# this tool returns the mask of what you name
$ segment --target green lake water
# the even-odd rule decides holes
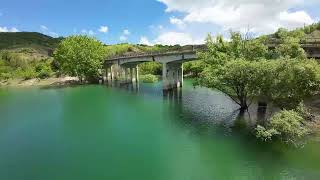
[[[156,84],[141,84],[139,92],[131,90],[95,85],[75,87],[42,89],[36,88],[0,89],[0,180],[103,180],[107,179],[118,180],[206,180],[285,179],[320,179],[320,143],[308,143],[302,148],[297,149],[276,143],[267,144],[256,141],[247,131],[250,121],[243,122],[237,119],[237,107],[228,98],[217,92],[204,88],[193,88],[187,80],[183,90],[163,97],[160,83]]]

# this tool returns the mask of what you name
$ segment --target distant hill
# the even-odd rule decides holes
[[[53,51],[58,45],[62,38],[54,38],[40,33],[34,32],[1,32],[0,35],[0,50],[9,50],[13,51],[26,48],[28,49],[32,49],[36,51],[41,54],[47,55],[51,55]]]

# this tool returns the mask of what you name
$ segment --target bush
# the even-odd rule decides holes
[[[302,102],[295,108],[297,109],[295,109],[297,113],[299,113],[300,116],[304,118],[303,119],[307,121],[311,121],[315,119],[315,116],[310,112],[310,108],[309,110]]]
[[[6,73],[2,72],[4,73],[0,73],[0,80],[6,80],[10,79],[12,75],[10,74],[12,73]]]
[[[140,80],[145,83],[153,83],[158,81],[158,80],[157,76],[150,74],[146,74],[148,75],[142,75],[140,76]]]
[[[37,74],[37,77],[42,79],[47,78],[51,76],[53,72],[50,65],[50,62],[48,63],[43,62],[45,63],[41,63],[37,65],[36,64],[35,70]]]
[[[27,69],[22,71],[21,73],[21,77],[25,80],[27,80],[32,79],[37,77],[37,74],[33,68],[27,68]]]
[[[293,110],[287,111],[289,110],[284,110],[277,113],[271,117],[270,121],[267,125],[266,127],[261,126],[257,126],[256,131],[256,137],[265,141],[272,140],[273,137],[277,137],[283,141],[287,143],[291,143],[294,144],[300,139],[307,135],[308,131],[304,124],[304,118],[297,112]]]
[[[278,135],[278,133],[275,129],[271,129],[267,130],[265,127],[258,125],[256,129],[256,137],[264,141],[267,141],[272,140],[272,136],[277,135]]]
[[[146,75],[151,74],[158,75],[162,74],[162,64],[154,62],[146,62],[139,65],[139,73],[142,75]]]

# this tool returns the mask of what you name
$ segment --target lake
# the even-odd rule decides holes
[[[249,132],[255,122],[250,120],[243,120],[238,118],[237,106],[229,99],[221,93],[205,88],[193,88],[191,82],[187,80],[183,89],[163,96],[161,87],[161,83],[149,84],[140,84],[139,91],[133,88],[113,88],[101,85],[94,85],[59,88],[20,88],[0,89],[0,180],[7,180],[97,180],[108,179],[131,180],[180,180],[267,179],[320,179],[320,144],[311,142],[300,148],[289,147],[279,143],[262,143],[256,140]]]

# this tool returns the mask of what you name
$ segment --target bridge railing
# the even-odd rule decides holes
[[[161,51],[156,51],[141,53],[132,53],[124,55],[119,55],[113,56],[107,59],[108,60],[125,59],[123,58],[137,57],[154,56],[166,55],[170,54],[187,53],[194,52],[200,50],[206,49],[207,48],[206,45],[188,45],[190,46],[181,47],[181,49],[180,50],[166,51],[167,52]]]
[[[304,38],[300,40],[300,44],[302,45],[307,44],[320,44],[320,38]],[[272,38],[268,39],[266,43],[269,44],[278,44],[280,43],[280,39],[275,38]]]
[[[140,57],[157,56],[164,55],[175,54],[186,53],[195,52],[195,50],[185,50],[181,51],[171,51],[165,52],[161,51],[157,52],[138,53],[133,53],[125,55],[120,55],[111,57],[106,60],[110,60],[123,59],[133,57]]]

